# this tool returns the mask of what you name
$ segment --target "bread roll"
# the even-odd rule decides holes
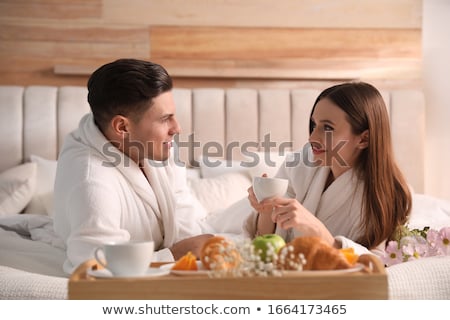
[[[279,268],[285,270],[299,270],[299,265],[303,264],[301,255],[302,253],[306,262],[303,266],[303,270],[330,270],[347,269],[353,266],[351,265],[340,251],[327,243],[319,237],[298,237],[286,244],[286,246],[279,251],[277,263]]]
[[[233,242],[223,237],[219,236],[216,236],[211,238],[206,242],[202,248],[200,258],[203,265],[206,269],[210,270],[223,271],[230,270],[237,267],[240,263],[241,260],[240,255]]]

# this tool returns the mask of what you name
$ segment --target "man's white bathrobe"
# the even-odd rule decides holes
[[[67,258],[63,270],[70,274],[80,263],[92,258],[94,249],[102,243],[111,241],[148,240],[154,241],[156,251],[153,255],[153,261],[173,261],[173,257],[169,249],[176,241],[201,233],[201,229],[197,222],[207,214],[204,209],[187,188],[185,168],[175,164],[172,156],[166,163],[146,161],[142,172],[138,165],[108,142],[94,123],[92,114],[88,114],[80,120],[79,128],[67,136],[59,156],[55,187],[55,203],[54,226],[56,233],[66,242]]]
[[[340,176],[324,191],[325,185],[330,171],[330,167],[314,165],[310,147],[305,147],[301,151],[287,155],[286,160],[280,168],[276,177],[290,180],[286,197],[296,198],[306,209],[317,217],[328,229],[335,238],[342,243],[342,247],[353,247],[358,254],[370,252],[364,247],[354,242],[363,232],[361,227],[362,215],[362,203],[364,182],[359,180],[354,171],[350,169]],[[256,233],[257,213],[253,212],[246,222],[244,228],[250,237],[254,237]],[[278,225],[275,232],[288,241],[301,235],[296,229],[283,230]]]

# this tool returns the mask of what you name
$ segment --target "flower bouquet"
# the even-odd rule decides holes
[[[389,241],[385,249],[384,256],[381,258],[386,266],[391,266],[403,262],[419,259],[424,257],[450,255],[450,227],[444,227],[439,230],[431,229],[429,226],[422,229],[411,229],[406,225],[397,229],[394,235],[393,240]]]

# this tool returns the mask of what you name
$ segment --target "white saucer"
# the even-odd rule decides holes
[[[192,276],[207,275],[209,271],[210,270],[205,269],[201,262],[202,261],[196,261],[198,270],[171,270],[175,263],[165,264],[161,266],[159,268],[167,271],[175,275],[182,276]]]
[[[113,276],[113,274],[107,269],[94,270],[90,269],[87,272],[87,274],[93,277],[98,278],[115,278],[113,279],[122,278],[142,278],[155,277],[162,276],[166,275],[170,273],[170,270],[167,270],[159,268],[147,268],[149,269],[145,273],[141,275],[129,276]]]

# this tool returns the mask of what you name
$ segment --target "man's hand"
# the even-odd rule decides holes
[[[184,239],[174,244],[170,249],[176,261],[189,251],[190,251],[198,258],[200,258],[200,253],[203,246],[206,241],[210,238],[214,236],[213,234],[203,234],[200,235]]]

